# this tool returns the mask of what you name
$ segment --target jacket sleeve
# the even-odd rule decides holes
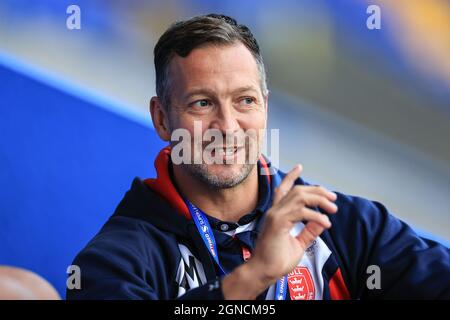
[[[67,289],[66,296],[67,300],[114,299],[138,300],[143,299],[149,300],[170,299],[175,298],[178,287],[171,277],[170,266],[162,257],[163,253],[157,250],[151,250],[148,245],[149,238],[141,239],[134,228],[117,230],[109,226],[103,228],[101,232],[78,254],[73,263],[80,268],[81,277],[80,288]],[[201,286],[186,292],[180,299],[223,299],[221,283],[218,279],[214,279]]]
[[[357,197],[351,197],[340,194],[338,200],[339,212],[331,218],[333,224],[330,233],[336,246],[339,258],[344,267],[352,298],[387,299],[450,299],[450,250],[441,244],[418,236],[407,224],[391,215],[382,204]],[[380,280],[378,287],[376,281],[377,267],[379,271]]]

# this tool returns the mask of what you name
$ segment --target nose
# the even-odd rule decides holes
[[[216,113],[214,117],[210,123],[210,128],[216,129],[221,131],[225,135],[228,130],[229,133],[233,133],[241,129],[239,121],[237,112],[235,111],[233,107],[230,102],[230,104],[223,104],[218,108]]]

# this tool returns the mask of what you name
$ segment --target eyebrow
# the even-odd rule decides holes
[[[195,95],[200,95],[215,96],[215,92],[212,90],[205,88],[201,88],[197,89],[192,90],[184,96],[185,101],[186,100]],[[245,92],[250,91],[252,91],[256,93],[258,92],[256,88],[252,85],[248,85],[250,86],[246,86],[238,88],[232,91],[231,94],[236,94]]]

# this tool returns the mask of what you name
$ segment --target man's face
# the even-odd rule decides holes
[[[223,142],[210,153],[214,158],[222,160],[218,163],[186,164],[181,164],[183,170],[186,170],[212,187],[219,188],[230,188],[244,181],[254,167],[256,163],[249,163],[249,152],[258,158],[262,136],[261,129],[265,129],[267,116],[267,97],[263,96],[261,88],[260,77],[256,62],[250,51],[241,42],[231,45],[220,46],[210,45],[195,49],[185,58],[176,56],[171,60],[170,69],[171,93],[168,119],[170,131],[182,128],[187,130],[194,138],[194,122],[197,122],[197,131],[200,126],[202,135],[208,130],[212,129],[223,134]],[[205,149],[213,140],[201,142],[201,149],[192,147],[192,158],[204,152]],[[250,131],[257,134],[251,139],[237,141],[232,137]],[[237,159],[246,159],[245,163]]]

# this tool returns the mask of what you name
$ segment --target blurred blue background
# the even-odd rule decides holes
[[[340,191],[380,201],[423,235],[447,243],[450,238],[450,0],[427,0],[365,1],[361,0],[247,1],[111,1],[3,0],[0,4],[0,188],[0,263],[27,268],[46,277],[64,297],[66,270],[76,253],[89,241],[111,214],[135,176],[149,177],[154,175],[153,159],[163,145],[154,132],[148,112],[148,102],[154,91],[153,46],[163,31],[174,21],[195,15],[213,12],[227,14],[250,26],[259,41],[266,64],[271,94],[269,102],[269,127],[280,129],[280,167],[286,171],[298,161],[304,165],[305,178]],[[66,28],[67,6],[77,4],[81,10],[81,30],[70,30]],[[365,24],[369,14],[365,11],[371,3],[381,7],[381,30],[369,30]]]

